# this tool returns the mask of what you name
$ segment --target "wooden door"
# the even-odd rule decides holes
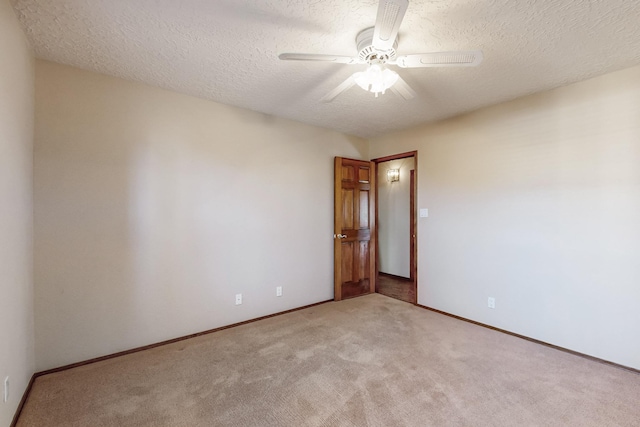
[[[339,300],[375,292],[375,217],[374,213],[375,201],[375,166],[373,162],[335,157],[335,187],[334,258],[334,284],[335,288],[334,299]]]

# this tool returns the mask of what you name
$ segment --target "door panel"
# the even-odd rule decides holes
[[[334,272],[335,300],[352,297],[374,292],[375,246],[374,236],[375,218],[373,209],[375,205],[375,192],[370,190],[375,187],[374,163],[367,161],[354,160],[336,157],[335,162],[335,197]]]
[[[354,246],[353,242],[341,242],[341,257],[342,261],[341,265],[343,278],[349,278],[353,277],[354,268]]]
[[[361,241],[360,243],[359,258],[358,262],[359,266],[359,276],[364,279],[370,279],[370,268],[369,245],[369,241]]]
[[[342,166],[342,176],[344,180],[350,181],[354,181],[355,179],[355,169],[353,165],[344,165],[346,166]]]
[[[344,218],[343,229],[348,230],[354,230],[354,190],[351,189],[349,190],[342,189],[342,196],[343,200],[342,204],[343,208],[342,217]]]
[[[370,179],[371,171],[370,167],[366,166],[368,167],[359,167],[359,182],[364,183],[369,183]]]
[[[361,190],[359,194],[360,194],[359,218],[359,224],[361,228],[369,228],[369,206],[370,192],[368,191]]]

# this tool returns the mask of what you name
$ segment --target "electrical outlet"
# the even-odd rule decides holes
[[[495,309],[495,298],[493,297],[489,297],[488,300],[488,308]]]
[[[277,297],[281,297],[282,295],[282,287],[280,286],[279,285],[276,289],[276,295]]]
[[[3,401],[4,403],[8,402],[9,396],[9,384],[10,386],[9,380],[9,376],[7,376],[4,380],[4,386]]]
[[[237,305],[241,305],[242,303],[242,294],[236,294],[235,299],[235,304]]]

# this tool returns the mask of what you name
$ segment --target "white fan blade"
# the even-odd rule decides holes
[[[343,92],[349,89],[356,84],[355,79],[355,73],[333,90],[323,97],[321,99],[322,102],[330,102]]]
[[[392,49],[398,33],[399,28],[409,4],[408,0],[380,0],[377,15],[372,43],[374,48],[382,51],[386,51]]]
[[[398,79],[394,85],[390,89],[391,91],[407,100],[411,100],[416,96],[416,92],[399,76]]]
[[[345,64],[356,64],[360,63],[359,58],[343,56],[335,55],[314,54],[292,53],[283,53],[279,55],[279,59],[284,60],[316,61],[322,61]]]
[[[453,52],[439,52],[398,56],[395,61],[395,64],[403,68],[434,67],[448,67],[475,66],[479,65],[483,59],[483,55],[481,51],[455,51]]]

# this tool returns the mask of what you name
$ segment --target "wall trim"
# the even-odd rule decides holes
[[[37,377],[59,372],[78,367],[130,354],[150,349],[209,334],[262,320],[281,315],[282,315],[334,301],[332,300],[327,300],[272,314],[263,316],[232,324],[208,330],[155,343],[99,357],[62,366],[39,372],[33,374]]]
[[[34,373],[31,377],[20,401],[15,413],[12,421],[9,427],[15,427],[24,406],[27,400],[35,380],[36,374]]]
[[[376,163],[380,163],[388,161],[417,156],[417,150],[413,150],[415,151],[411,151],[382,157],[370,160]],[[417,163],[417,158],[416,160],[416,165]]]
[[[635,374],[640,374],[640,370],[603,359],[592,356],[572,350],[552,344],[532,338],[512,332],[489,325],[449,313],[443,311],[419,304],[415,304],[417,307],[450,317],[502,333],[522,339],[576,356],[584,358],[588,360],[607,365],[615,368],[622,369]]]
[[[378,274],[378,275],[388,277],[396,280],[410,282],[411,280],[411,278],[409,278],[392,274],[379,271]]]
[[[15,427],[35,381],[38,377],[67,370],[86,365],[166,345],[185,340],[205,335],[270,318],[328,303],[334,300],[327,300],[319,302],[236,323],[192,334],[171,339],[123,351],[47,370],[34,373],[31,378],[24,392],[16,411],[10,427]],[[640,370],[603,359],[592,356],[562,347],[532,338],[469,319],[426,306],[419,304],[413,304],[417,307],[502,333],[522,339],[599,363],[640,375]]]
[[[331,299],[267,315],[228,325],[208,330],[155,343],[111,354],[50,369],[34,373],[25,391],[17,409],[10,427],[15,427],[23,408],[30,393],[34,382],[38,377],[63,371],[126,355],[190,339],[247,324],[305,309],[324,304],[330,302],[334,301]]]

